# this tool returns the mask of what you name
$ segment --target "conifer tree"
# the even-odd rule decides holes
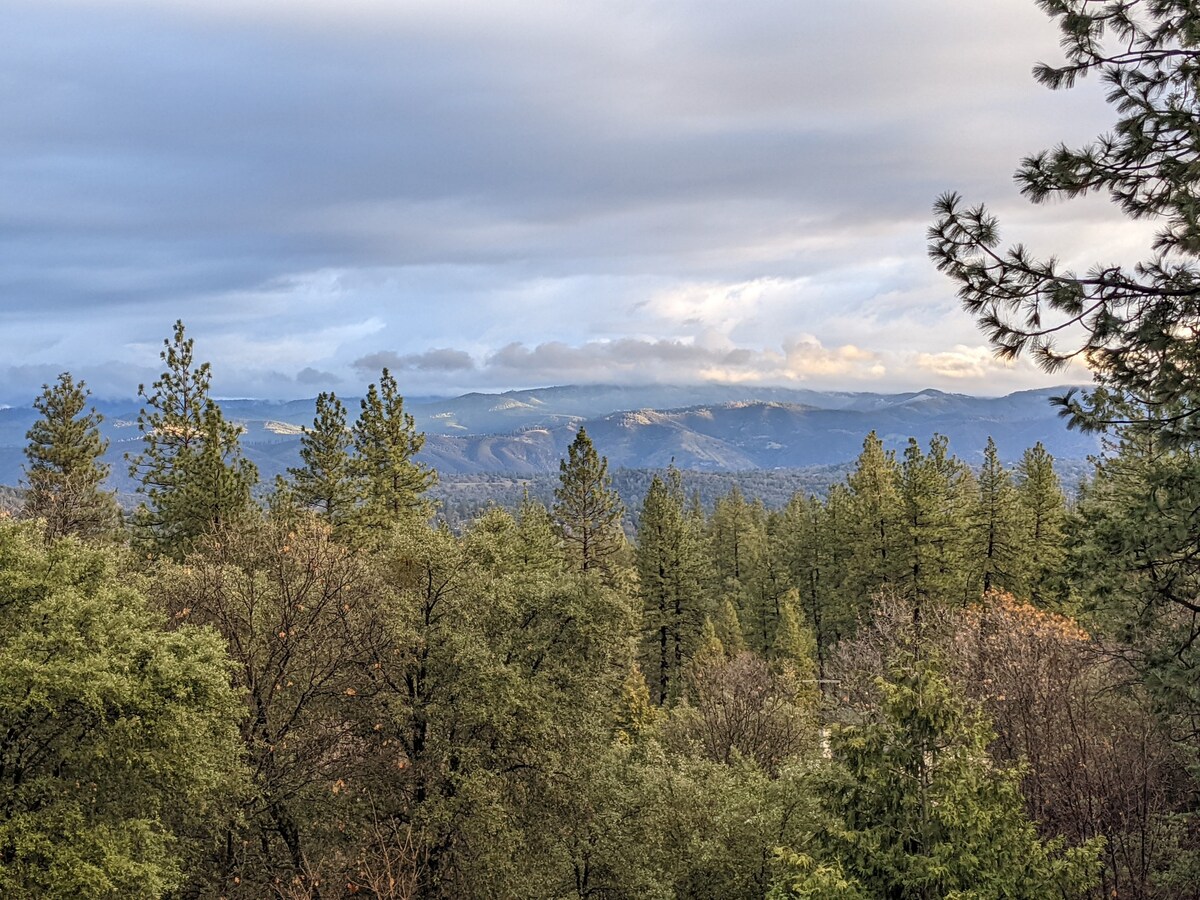
[[[818,498],[796,493],[782,512],[779,526],[772,536],[776,554],[780,556],[789,573],[794,592],[794,605],[803,625],[814,636],[817,667],[823,678],[828,654],[841,635],[849,629],[839,590],[833,547],[836,538],[829,527],[829,517],[825,504]]]
[[[734,605],[751,649],[764,653],[769,647],[776,623],[775,608],[759,582],[766,552],[766,515],[761,503],[748,502],[736,484],[725,497],[718,498],[708,524],[708,539],[713,563],[714,593],[730,600]]]
[[[436,482],[436,472],[416,461],[415,457],[424,444],[424,434],[417,431],[412,415],[405,412],[396,380],[385,367],[377,384],[371,384],[361,403],[361,411],[353,430],[353,455],[352,468],[361,505],[361,521],[367,528],[388,529],[408,519],[426,517],[431,510],[423,493]]]
[[[793,871],[778,883],[771,897],[918,898],[932,900],[973,897],[1083,898],[1094,883],[1100,842],[1064,850],[1061,841],[1042,842],[1026,813],[1019,787],[1020,771],[996,768],[986,750],[993,736],[985,719],[969,706],[929,661],[900,660],[879,684],[883,697],[881,721],[845,728],[833,735],[834,769],[818,790],[830,823],[816,834],[809,853],[784,855]]]
[[[965,515],[973,480],[968,469],[957,459],[948,455],[947,439],[935,434],[925,454],[915,439],[910,438],[900,469],[900,491],[904,515],[904,541],[903,566],[900,584],[916,601],[917,615],[924,601],[964,601],[967,597],[967,576],[965,570]]]
[[[200,536],[246,513],[252,506],[251,490],[257,479],[257,468],[242,456],[239,439],[242,428],[226,421],[218,405],[210,396],[211,367],[207,362],[196,364],[192,339],[186,338],[183,321],[176,321],[172,339],[165,340],[160,357],[167,368],[149,391],[141,384],[138,393],[145,403],[137,418],[144,446],[140,454],[127,454],[131,476],[139,481],[138,490],[145,498],[134,520],[144,538],[161,553],[181,558]]]
[[[692,532],[692,524],[683,508],[684,500],[680,473],[671,466],[667,482],[655,474],[644,501],[639,521],[635,556],[643,609],[643,654],[653,682],[652,692],[657,703],[664,704],[681,693],[683,666],[694,650],[704,613],[702,601],[702,573],[698,535]]]
[[[295,498],[302,506],[315,509],[333,525],[338,525],[348,520],[355,509],[355,495],[350,450],[353,441],[347,422],[347,410],[333,392],[322,392],[316,399],[316,413],[312,428],[305,428],[301,438],[299,451],[303,466],[287,469],[293,480],[292,490]]]
[[[103,484],[109,473],[109,466],[100,460],[109,445],[98,430],[103,418],[94,408],[85,409],[89,394],[83,381],[75,382],[69,373],[63,372],[54,386],[44,385],[42,394],[32,404],[42,415],[27,432],[25,476],[27,487],[23,511],[26,516],[45,520],[45,534],[48,541],[71,533],[86,538],[111,533],[119,523],[120,513],[112,492],[104,489]]]
[[[1000,462],[994,440],[989,436],[978,478],[977,501],[971,514],[969,559],[977,571],[973,579],[977,589],[986,594],[994,588],[1024,595],[1023,558],[1026,551],[1020,532],[1018,496],[1009,473]]]
[[[559,486],[555,490],[554,516],[572,568],[579,571],[611,575],[617,554],[625,544],[621,527],[623,506],[611,483],[606,458],[599,456],[585,430],[581,427],[568,450],[568,457],[560,462]]]
[[[1024,567],[1029,598],[1036,604],[1044,603],[1060,592],[1063,575],[1062,569],[1066,556],[1065,537],[1066,503],[1064,494],[1053,464],[1053,459],[1040,442],[1026,450],[1016,471],[1016,488],[1021,520]]]
[[[851,496],[850,528],[843,536],[851,549],[846,575],[846,588],[856,599],[868,597],[883,586],[894,583],[900,576],[899,563],[903,541],[901,500],[898,488],[899,472],[893,452],[886,450],[873,430],[866,438],[854,469],[846,480]]]
[[[711,622],[713,629],[713,633],[725,654],[731,658],[746,651],[746,643],[742,626],[736,609],[731,599],[725,598],[718,606],[716,618]]]

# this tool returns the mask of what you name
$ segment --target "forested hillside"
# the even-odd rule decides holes
[[[434,524],[436,472],[418,462],[423,439],[386,369],[352,414],[334,394],[322,395],[288,476],[261,486],[180,323],[163,348],[164,375],[143,392],[140,451],[129,460],[141,504],[125,521],[105,486],[105,441],[83,385],[65,374],[38,399],[27,446],[23,520],[0,525],[4,669],[0,888],[9,896],[438,897],[892,897],[894,884],[922,883],[936,896],[1041,897],[1192,896],[1190,746],[1161,685],[1131,681],[1127,657],[1171,645],[1172,631],[1138,631],[1145,609],[1114,601],[1135,587],[1112,543],[1128,516],[1123,495],[1145,456],[1131,443],[1099,468],[1072,509],[1046,450],[1035,443],[1009,468],[989,440],[973,470],[939,436],[895,454],[869,433],[854,463],[824,491],[799,490],[774,510],[732,485],[708,506],[677,468],[648,474],[638,509],[624,509],[601,449],[579,428],[546,501],[525,493],[512,511],[492,507],[453,532]]]
[[[264,898],[842,900],[1200,899],[1200,294],[1197,144],[1200,14],[1187,2],[1040,0],[1060,28],[1066,63],[1034,70],[1052,88],[1102,76],[1119,119],[1096,143],[1028,156],[1017,183],[1034,202],[1105,191],[1124,213],[1158,225],[1149,256],[1133,266],[1100,263],[1081,275],[1018,244],[1004,249],[993,214],[950,193],[937,202],[928,249],[1002,357],[1030,356],[1049,371],[1085,359],[1097,383],[1060,404],[1074,427],[1105,447],[1069,499],[1051,453],[1036,437],[1013,454],[988,435],[961,447],[942,434],[855,433],[853,462],[769,505],[740,485],[662,465],[630,474],[636,509],[623,503],[609,466],[629,428],[562,422],[549,483],[505,482],[507,508],[461,508],[440,521],[429,442],[386,367],[355,404],[322,392],[287,465],[264,471],[247,455],[243,429],[212,396],[212,374],[179,321],[161,349],[162,372],[124,422],[121,461],[137,505],[128,513],[112,494],[113,441],[83,382],[65,372],[34,401],[22,446],[24,492],[5,492],[0,527],[0,897]],[[809,412],[773,403],[729,407],[748,448],[777,417],[794,423]],[[665,434],[699,413],[644,418]]]

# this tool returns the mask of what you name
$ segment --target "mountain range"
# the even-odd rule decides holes
[[[989,435],[996,440],[1002,459],[1013,461],[1038,440],[1059,459],[1080,459],[1099,451],[1097,437],[1068,430],[1049,399],[1064,388],[1031,390],[991,399],[931,390],[890,394],[715,386],[654,386],[630,387],[583,385],[447,397],[411,398],[405,406],[427,437],[420,459],[447,477],[484,473],[531,476],[555,472],[578,428],[583,426],[613,468],[660,468],[673,462],[682,469],[717,472],[808,467],[844,463],[856,458],[866,434],[875,430],[887,448],[902,451],[910,436],[926,444],[935,432],[948,436],[952,451],[968,462],[978,462]],[[243,448],[267,482],[298,463],[299,437],[314,415],[314,400],[276,401],[236,399],[220,401],[227,418],[243,426]],[[94,404],[103,417],[115,487],[131,489],[123,456],[138,451],[137,401],[98,401]],[[0,484],[16,484],[20,478],[26,432],[39,414],[31,407],[0,408]],[[357,411],[358,399],[346,399],[351,419]]]

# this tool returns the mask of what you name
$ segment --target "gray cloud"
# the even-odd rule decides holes
[[[374,372],[386,368],[397,371],[412,370],[424,372],[460,372],[474,369],[474,362],[470,355],[464,351],[447,348],[438,348],[415,354],[400,354],[390,351],[382,351],[367,355],[354,361],[354,368],[361,371]]]
[[[713,0],[623,8],[592,0],[467,0],[463,3],[306,0],[285,4],[256,0],[17,0],[6,5],[0,48],[0,324],[17,374],[72,366],[154,368],[159,343],[176,317],[185,318],[226,394],[327,387],[379,366],[377,347],[391,347],[391,366],[423,385],[509,386],[504,377],[611,377],[648,361],[658,377],[755,368],[752,347],[781,347],[781,335],[815,334],[824,347],[860,346],[881,355],[897,340],[929,358],[979,344],[973,328],[924,258],[923,233],[932,197],[949,187],[995,201],[1023,227],[1036,220],[1014,198],[1008,175],[1022,154],[1060,139],[1085,140],[1107,124],[1094,84],[1064,98],[1031,84],[1030,63],[1056,54],[1054,34],[1032,4],[965,4],[958,0],[724,3]],[[1087,205],[1052,210],[1047,249],[1059,250],[1063,225],[1075,236],[1064,257],[1129,253],[1128,235]],[[733,357],[695,349],[715,333]],[[949,377],[949,367],[913,364],[923,378]]]

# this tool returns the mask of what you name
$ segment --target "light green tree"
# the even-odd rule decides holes
[[[243,775],[236,741],[240,706],[222,644],[213,633],[186,625],[168,632],[161,617],[149,607],[116,551],[65,539],[46,546],[35,528],[0,522],[0,742],[0,894],[7,897],[159,898],[180,887],[215,836],[209,827],[236,801]]]
[[[625,545],[621,524],[624,509],[619,497],[613,489],[606,458],[599,455],[585,429],[580,427],[568,450],[568,457],[560,462],[559,484],[555,491],[555,503],[552,511],[572,569],[612,576],[617,562],[617,557]]]
[[[257,480],[257,468],[242,456],[239,440],[241,428],[227,421],[210,394],[211,370],[209,363],[196,363],[192,339],[186,337],[183,323],[177,320],[172,338],[165,341],[160,357],[167,368],[149,390],[139,385],[139,396],[145,401],[137,419],[143,450],[126,457],[144,500],[134,519],[140,538],[160,553],[180,559],[201,536],[253,510],[251,491]]]
[[[416,461],[415,457],[424,444],[424,434],[417,431],[412,415],[404,411],[403,400],[394,377],[384,368],[377,386],[372,383],[361,403],[361,411],[353,429],[353,449],[352,470],[361,507],[359,519],[364,527],[375,530],[387,530],[407,520],[427,518],[432,508],[424,494],[436,481],[436,472]]]
[[[34,401],[34,407],[41,415],[27,433],[25,479],[27,487],[23,510],[24,515],[45,520],[45,535],[50,541],[71,533],[86,538],[113,534],[120,522],[120,511],[112,492],[103,488],[110,467],[101,460],[109,444],[98,431],[103,418],[95,409],[86,407],[89,394],[83,381],[75,382],[69,373],[63,372],[53,386],[44,385],[42,394]]]
[[[1026,450],[1016,470],[1016,485],[1025,557],[1023,561],[1029,597],[1034,603],[1042,604],[1060,599],[1064,591],[1064,581],[1066,500],[1051,457],[1040,442]]]
[[[850,546],[843,588],[861,606],[867,598],[886,585],[893,584],[899,579],[903,544],[903,513],[899,489],[900,473],[893,452],[884,450],[882,443],[873,430],[864,441],[863,448],[846,483],[850,496],[850,513],[848,517],[848,531],[840,537]]]
[[[333,525],[343,524],[353,516],[356,506],[355,489],[350,451],[353,440],[347,421],[347,409],[333,392],[321,392],[316,399],[316,414],[311,428],[306,427],[301,437],[299,453],[303,466],[287,469],[292,481],[291,488],[295,500],[304,507],[314,509]]]

